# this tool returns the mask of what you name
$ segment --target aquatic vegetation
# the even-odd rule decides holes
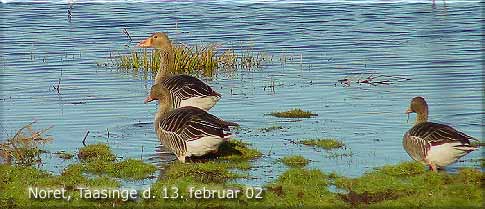
[[[58,156],[59,158],[64,159],[66,160],[71,159],[74,157],[74,154],[64,151],[60,151],[58,152],[52,153]]]
[[[336,80],[341,85],[345,87],[348,87],[355,83],[361,85],[361,84],[365,84],[373,86],[384,85],[389,85],[411,80],[411,79],[400,76],[394,75],[384,75],[376,73],[363,73],[361,74],[345,76],[343,79]]]
[[[226,72],[234,71],[238,69],[247,69],[260,68],[265,62],[270,60],[270,57],[265,53],[253,51],[248,48],[238,50],[223,47],[218,44],[211,43],[207,44],[195,44],[190,46],[185,44],[174,44],[171,53],[162,52],[161,50],[141,49],[134,49],[128,54],[111,57],[111,62],[120,69],[137,73],[141,70],[144,74],[151,73],[151,75],[155,75],[161,67],[166,68],[168,72],[175,74],[182,74],[197,75],[207,77],[212,77],[219,72],[223,71]],[[168,54],[171,54],[172,63],[166,63]],[[98,66],[107,66],[102,64],[98,64]]]
[[[90,145],[80,148],[78,156],[81,161],[79,168],[84,172],[101,175],[107,175],[128,180],[139,180],[147,178],[151,176],[157,169],[153,164],[146,163],[141,160],[130,159],[126,159],[122,161],[116,162],[116,158],[110,147],[106,144],[99,143]]]
[[[310,146],[314,146],[322,148],[326,150],[341,148],[345,146],[345,144],[340,140],[328,138],[323,138],[321,139],[309,139],[301,140],[299,143]]]
[[[92,161],[96,160],[107,161],[113,161],[117,158],[116,157],[112,152],[111,148],[106,144],[100,143],[96,144],[94,144],[88,145],[79,149],[78,158],[83,161]]]
[[[228,170],[232,165],[228,163],[223,163],[210,161],[203,163],[183,163],[177,162],[169,166],[166,170],[164,177],[170,179],[179,179],[177,178],[189,179],[192,181],[207,183],[213,182],[218,183],[224,182],[230,179],[241,178],[245,176],[232,172]]]
[[[39,148],[39,146],[52,141],[52,137],[47,137],[43,136],[52,126],[48,128],[37,131],[33,129],[32,125],[36,122],[34,121],[24,126],[18,130],[14,136],[8,139],[4,142],[0,144],[0,156],[4,162],[9,163],[13,163],[24,166],[29,166],[41,162],[40,155],[45,152]]]
[[[193,207],[204,208],[259,208],[263,207],[290,208],[296,207],[361,208],[393,208],[400,207],[425,208],[432,207],[441,208],[445,207],[456,208],[480,208],[483,201],[483,194],[482,183],[485,179],[485,175],[481,171],[468,168],[461,169],[457,174],[449,174],[445,172],[434,173],[426,170],[422,164],[415,162],[408,162],[380,167],[365,173],[362,177],[351,178],[340,176],[334,173],[327,174],[317,169],[291,168],[283,173],[274,181],[264,185],[264,190],[247,186],[235,184],[230,181],[235,178],[244,178],[245,176],[228,169],[238,164],[234,161],[216,160],[204,162],[176,163],[168,165],[165,175],[156,182],[150,186],[152,194],[157,197],[138,201],[122,201],[118,199],[84,199],[80,197],[78,187],[101,188],[118,188],[122,185],[110,176],[89,178],[82,174],[84,169],[82,164],[71,164],[59,175],[54,175],[32,167],[5,165],[0,165],[0,187],[2,191],[0,195],[0,208],[22,208],[34,206],[53,207],[73,207],[77,206],[92,207],[158,207],[181,208]],[[51,199],[43,200],[33,200],[28,197],[26,189],[22,189],[30,186],[49,188],[64,188],[73,199],[69,201]],[[223,194],[214,193],[212,198],[206,199],[197,199],[190,196],[194,194],[194,190],[204,190],[226,191]],[[261,199],[256,199],[247,198],[243,193],[248,190],[257,192]],[[216,195],[225,195],[226,199],[218,199]],[[230,196],[232,192],[239,192],[239,196]],[[330,190],[334,185],[338,190]]]
[[[325,157],[331,159],[347,157],[352,157],[354,153],[349,149],[344,149],[343,151],[339,151],[339,152],[333,150],[326,153]]]
[[[306,166],[309,162],[309,160],[305,158],[304,157],[299,155],[294,155],[296,156],[286,156],[280,159],[281,162],[290,167],[302,167]]]
[[[256,149],[250,147],[248,143],[243,142],[240,140],[233,139],[220,145],[219,150],[217,154],[218,158],[230,161],[234,161],[239,162],[245,160],[252,160],[258,158],[262,156],[262,153],[260,152]]]
[[[268,127],[258,129],[263,132],[269,132],[278,130],[282,130],[284,127],[282,126],[277,125]]]
[[[251,148],[245,143],[238,140],[231,140],[221,145],[217,154],[202,157],[200,160],[198,158],[194,158],[192,163],[180,163],[178,162],[168,165],[164,174],[166,179],[173,179],[182,178],[204,183],[215,182],[219,183],[224,182],[230,179],[243,178],[247,176],[246,174],[236,173],[234,169],[241,170],[248,170],[251,166],[248,160],[252,160],[261,156],[261,153],[255,149]]]
[[[309,111],[305,111],[301,109],[297,108],[282,112],[273,112],[269,114],[276,117],[285,118],[309,118],[313,116],[318,116],[318,114],[313,113]]]

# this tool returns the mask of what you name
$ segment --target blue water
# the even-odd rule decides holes
[[[478,138],[484,138],[482,132],[484,112],[482,106],[484,91],[482,84],[481,17],[480,4],[476,2],[438,2],[434,5],[426,3],[370,3],[348,4],[334,2],[324,3],[169,3],[158,4],[138,3],[73,4],[71,23],[67,17],[67,4],[42,4],[22,3],[0,4],[1,88],[1,140],[12,136],[18,128],[36,119],[36,129],[55,125],[48,133],[56,139],[45,147],[52,152],[63,150],[76,153],[86,132],[90,131],[87,143],[108,142],[118,156],[140,158],[159,166],[173,159],[168,153],[160,153],[160,146],[151,125],[156,108],[155,104],[144,105],[143,101],[153,81],[144,79],[140,76],[99,67],[95,64],[105,62],[112,51],[127,51],[139,41],[155,31],[166,31],[174,41],[192,44],[203,42],[217,42],[224,46],[242,44],[274,56],[274,61],[257,69],[239,71],[231,75],[221,75],[206,82],[224,96],[210,112],[224,119],[240,123],[242,127],[235,135],[264,153],[263,157],[253,162],[256,167],[249,172],[255,178],[243,182],[257,185],[270,181],[287,168],[276,161],[283,156],[299,154],[311,160],[309,167],[348,176],[357,176],[375,167],[411,160],[402,147],[402,135],[412,126],[413,116],[408,124],[404,112],[413,96],[424,96],[430,106],[430,117],[432,121],[445,123]],[[337,138],[345,142],[347,149],[339,153],[353,153],[350,157],[329,158],[329,152],[292,143],[301,139],[314,137]],[[353,83],[347,87],[337,83],[339,79],[360,77],[368,74],[400,76],[410,79],[386,85],[375,86]],[[287,110],[295,107],[316,112],[317,117],[294,122],[265,115],[270,112]],[[451,172],[461,167],[479,167],[478,163],[472,161],[482,158],[480,151],[475,151],[446,169]],[[64,162],[53,155],[47,155],[43,165],[45,169],[57,172],[73,160]],[[258,129],[279,124],[285,128],[281,131],[265,132]],[[133,38],[132,42],[121,32],[126,27]],[[278,59],[285,56],[294,57],[292,61],[282,63]],[[61,79],[59,94],[53,87]],[[275,83],[274,89],[266,87]]]

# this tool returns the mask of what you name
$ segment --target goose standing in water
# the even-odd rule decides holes
[[[413,113],[417,113],[415,125],[409,130],[405,134],[403,138],[403,144],[404,148],[411,158],[417,161],[419,161],[429,166],[432,171],[437,171],[437,168],[446,166],[453,163],[467,154],[477,149],[477,147],[475,147],[470,144],[470,140],[478,140],[447,125],[436,123],[428,122],[428,105],[423,97],[416,97],[412,99],[409,109],[405,112],[408,114]]]
[[[198,156],[202,156],[209,153],[213,153],[218,152],[219,145],[230,138],[230,126],[237,126],[239,124],[222,120],[215,116],[208,113],[200,108],[188,106],[175,109],[170,105],[173,98],[168,89],[159,83],[152,86],[150,93],[145,100],[145,103],[155,100],[159,100],[159,108],[155,116],[154,127],[157,135],[161,142],[173,152],[181,162],[185,162],[185,157]]]
[[[155,48],[159,53],[163,54],[165,67],[161,67],[155,78],[155,84],[160,84],[159,88],[166,88],[172,97],[172,107],[174,108],[189,106],[197,107],[206,111],[210,109],[218,102],[221,97],[221,95],[215,91],[209,86],[200,80],[194,77],[186,75],[168,75],[170,74],[167,70],[167,65],[170,66],[173,62],[173,50],[171,41],[165,33],[158,32],[151,35],[151,36],[137,44],[138,47],[147,48]]]

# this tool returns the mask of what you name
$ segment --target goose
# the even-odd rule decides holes
[[[409,109],[406,112],[406,114],[417,113],[415,125],[404,134],[403,141],[403,147],[411,158],[424,164],[429,166],[430,170],[435,171],[439,168],[452,164],[460,158],[477,149],[478,148],[470,144],[470,140],[480,141],[447,125],[438,123],[428,122],[428,105],[423,97],[414,97],[411,101]]]
[[[207,111],[213,107],[220,99],[221,95],[202,81],[194,77],[187,75],[170,75],[166,68],[161,67],[155,78],[155,84],[160,84],[159,88],[166,88],[170,93],[172,97],[172,107],[174,108],[189,106],[197,107],[203,110]],[[160,32],[156,32],[144,40],[140,41],[137,45],[138,47],[147,48],[155,48],[158,52],[166,54],[166,60],[165,61],[167,65],[172,62],[173,56],[173,51],[171,42],[166,33]]]
[[[155,84],[152,87],[148,96],[143,102],[147,103],[154,100],[159,100],[159,108],[155,116],[154,125],[155,131],[162,144],[167,147],[177,156],[178,160],[185,164],[186,157],[197,156],[202,156],[211,153],[217,153],[220,145],[231,137],[230,127],[239,125],[237,123],[225,121],[197,107],[189,106],[181,107],[174,109],[171,105],[172,95],[162,84]]]

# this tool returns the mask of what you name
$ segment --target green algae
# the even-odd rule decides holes
[[[328,138],[324,138],[320,139],[309,139],[301,140],[299,143],[310,146],[314,146],[322,148],[326,150],[328,150],[340,148],[344,147],[345,145],[341,140]]]
[[[309,118],[313,116],[318,116],[318,114],[313,113],[309,111],[305,111],[301,109],[297,108],[293,109],[291,109],[287,111],[279,112],[274,112],[270,113],[270,115],[281,118]]]
[[[286,165],[290,167],[302,167],[306,166],[309,162],[309,160],[304,158],[303,156],[297,155],[295,156],[286,156],[280,159],[279,161]]]

